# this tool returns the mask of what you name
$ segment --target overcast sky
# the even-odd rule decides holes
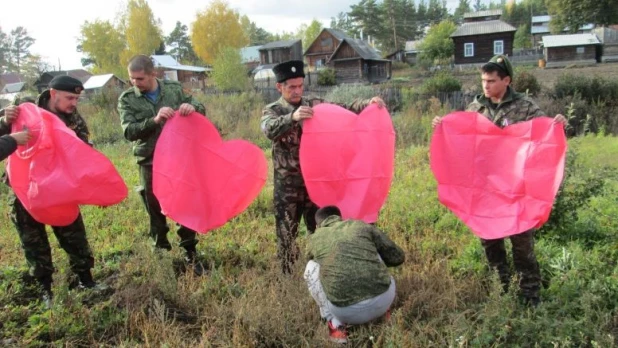
[[[23,26],[36,41],[31,48],[31,53],[38,54],[57,68],[59,63],[63,70],[81,68],[81,54],[75,51],[81,25],[85,22],[97,19],[113,21],[124,7],[126,2],[122,0],[3,0],[0,12],[0,28],[6,33],[18,26]],[[290,32],[296,30],[303,23],[309,24],[314,18],[322,22],[324,26],[330,25],[330,18],[335,16],[340,12],[349,12],[351,5],[359,3],[358,0],[228,0],[228,4],[242,15],[246,15],[259,26],[272,33]],[[189,26],[195,19],[196,13],[205,10],[212,1],[178,0],[147,0],[155,16],[162,21],[163,35],[168,35],[174,27],[177,20]],[[449,9],[457,5],[458,0],[448,0]]]

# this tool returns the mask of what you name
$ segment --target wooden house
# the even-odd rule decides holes
[[[618,61],[618,25],[616,28],[608,27],[602,27],[596,28],[592,31],[599,39],[602,44],[602,50],[600,60],[602,62],[614,62]]]
[[[261,65],[281,63],[290,60],[303,60],[302,51],[302,41],[299,39],[294,39],[292,40],[286,40],[267,43],[259,48],[260,58],[260,63]]]
[[[158,78],[180,82],[185,88],[194,89],[205,87],[206,74],[212,70],[211,68],[185,65],[179,63],[171,55],[152,55],[151,58],[153,62],[155,69]]]
[[[404,55],[405,53],[405,61],[409,64],[416,64],[418,55],[420,52],[418,48],[419,44],[420,44],[420,40],[417,40],[413,41],[406,41],[405,46]]]
[[[502,9],[495,9],[493,10],[487,10],[474,12],[464,13],[463,18],[464,23],[483,21],[495,20],[499,20],[502,15]]]
[[[344,38],[331,57],[329,63],[335,70],[337,83],[345,83],[366,82],[375,83],[384,81],[390,79],[392,71],[392,65],[390,60],[382,58],[374,48],[365,41],[356,39]]]
[[[512,55],[514,38],[516,30],[513,26],[501,20],[485,20],[474,22],[465,22],[450,36],[455,45],[454,62],[457,65],[485,63],[496,54]]]
[[[106,91],[115,91],[119,92],[122,91],[128,87],[128,83],[113,74],[105,74],[103,75],[95,75],[90,77],[84,84],[84,94],[88,95],[93,94],[102,93]]]
[[[553,35],[543,36],[543,49],[547,67],[556,67],[565,66],[570,64],[587,65],[592,65],[597,63],[597,57],[600,56],[600,40],[593,34],[571,34],[569,35]]]
[[[54,77],[62,75],[66,75],[70,76],[79,80],[83,83],[87,81],[92,75],[91,73],[83,69],[72,69],[74,70],[58,71],[50,71],[43,73],[35,83],[35,85],[39,93],[43,92],[44,90],[48,88],[49,83]]]
[[[309,46],[303,55],[306,59],[310,70],[318,69],[326,66],[330,58],[343,39],[350,38],[348,35],[341,31],[336,29],[324,28],[316,38]]]
[[[250,46],[244,47],[240,49],[241,60],[242,64],[246,67],[248,72],[251,72],[260,65],[260,56],[259,49],[262,45],[257,45],[255,46]]]
[[[532,41],[533,47],[540,47],[542,42],[542,37],[547,35],[551,35],[550,29],[549,25],[551,20],[551,15],[541,15],[537,16],[531,16],[531,27],[530,32],[532,36]],[[594,24],[585,24],[578,29],[577,33],[591,33],[595,26]],[[562,30],[561,34],[565,34],[569,32],[568,27]]]

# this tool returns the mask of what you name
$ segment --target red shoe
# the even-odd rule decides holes
[[[331,342],[342,344],[343,344],[347,343],[348,339],[347,341],[348,336],[347,332],[343,326],[335,327],[334,326],[331,321],[328,321],[329,334],[329,338]]]

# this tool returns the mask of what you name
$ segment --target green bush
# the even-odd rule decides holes
[[[520,92],[524,92],[532,96],[538,95],[542,89],[540,84],[534,75],[526,71],[515,72],[515,77],[512,85],[515,90]]]
[[[343,84],[345,85],[340,85],[331,90],[326,96],[325,99],[331,102],[336,103],[348,103],[358,98],[363,99],[369,99],[375,96],[377,94],[371,86],[356,84]]]
[[[323,86],[329,86],[336,85],[336,74],[335,69],[331,68],[326,68],[318,71],[318,85]]]
[[[588,103],[602,102],[608,105],[618,105],[618,81],[614,79],[610,80],[597,76],[591,77],[579,75],[563,74],[558,79],[554,87],[554,93],[556,98],[563,98],[568,96],[572,97],[578,95]]]
[[[433,96],[436,96],[440,93],[445,93],[452,92],[461,91],[462,87],[461,83],[458,79],[454,77],[448,72],[439,72],[432,77],[426,80],[421,87],[422,94]]]
[[[402,70],[410,68],[410,66],[408,63],[399,61],[393,61],[392,64],[392,70],[394,71],[398,70]]]

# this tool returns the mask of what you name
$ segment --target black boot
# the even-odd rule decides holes
[[[185,247],[185,262],[188,267],[192,268],[195,275],[197,276],[201,276],[205,275],[207,271],[201,262],[197,258],[197,252],[195,246]]]
[[[49,276],[44,276],[40,278],[37,279],[42,288],[43,292],[41,296],[41,300],[45,305],[47,309],[51,308],[53,296],[52,287],[52,277],[51,275]]]

